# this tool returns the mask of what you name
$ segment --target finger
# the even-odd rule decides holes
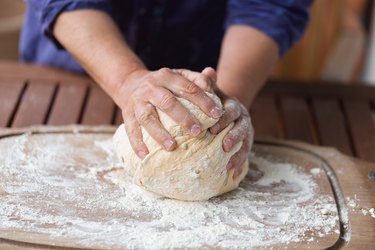
[[[123,111],[122,113],[124,121],[125,130],[132,148],[139,158],[144,159],[147,155],[149,152],[147,148],[147,147],[143,141],[143,138],[141,128],[138,123],[135,117],[133,112],[125,112]]]
[[[248,140],[244,140],[241,148],[238,152],[233,155],[228,163],[227,168],[229,170],[234,169],[233,179],[240,175],[243,169],[243,165],[247,158],[249,153],[250,147],[249,142]]]
[[[188,80],[194,83],[198,86],[203,90],[205,91],[212,92],[213,90],[213,84],[214,82],[209,75],[203,74],[199,72],[196,72],[185,69],[176,69],[175,72],[176,72],[187,79]]]
[[[252,133],[252,129],[251,122],[249,117],[245,115],[242,115],[236,122],[234,126],[223,139],[223,148],[225,152],[229,152],[232,148],[235,145],[246,138],[249,138],[251,133]]]
[[[216,84],[217,80],[217,74],[215,70],[211,67],[206,67],[202,72],[202,74],[208,76],[211,80],[212,83]]]
[[[224,129],[232,122],[236,120],[240,117],[241,113],[241,108],[237,103],[235,100],[228,98],[224,100],[224,113],[223,115],[215,125],[210,128],[210,132],[213,134],[217,134],[221,132]]]
[[[135,104],[134,110],[135,116],[138,122],[148,133],[153,139],[167,151],[173,151],[176,147],[177,143],[172,137],[165,129],[159,120],[157,113],[153,105],[149,103],[143,103],[141,104]]]
[[[172,92],[178,96],[183,98],[189,101],[197,106],[207,115],[214,118],[220,118],[222,114],[221,110],[211,98],[199,87],[193,82],[178,74],[173,73],[171,70],[165,69],[160,69],[158,73],[157,79],[163,79],[163,81],[159,81],[159,85],[161,85]]]
[[[171,92],[164,88],[161,87],[156,89],[151,93],[150,102],[164,112],[173,119],[176,123],[180,125],[184,128],[189,131],[192,136],[198,136],[201,131],[201,126],[199,122],[176,98]]]

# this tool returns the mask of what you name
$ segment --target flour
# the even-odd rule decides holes
[[[310,171],[311,174],[315,176],[320,174],[321,173],[321,169],[319,168],[312,168]]]
[[[360,199],[358,198],[356,194],[352,195],[354,196],[348,196],[346,197],[346,201],[347,205],[351,212],[360,214],[360,213],[364,216],[369,216],[375,219],[375,210],[374,208],[370,208],[362,207],[360,203]]]
[[[367,216],[368,215],[375,219],[375,208],[363,208],[360,210],[363,215],[363,216]]]
[[[370,208],[369,211],[370,214],[372,218],[375,218],[375,209],[374,208]]]
[[[78,133],[74,135],[57,135],[51,136],[26,134],[18,137],[0,140],[0,236],[7,230],[27,232],[43,235],[53,242],[58,239],[65,239],[70,245],[88,248],[136,248],[147,249],[219,247],[225,249],[243,249],[251,247],[265,247],[277,244],[287,244],[295,242],[310,242],[338,231],[338,217],[334,199],[328,195],[317,196],[318,186],[312,174],[303,172],[301,168],[292,164],[274,162],[264,156],[254,155],[250,157],[251,165],[249,174],[237,190],[205,202],[188,202],[166,199],[145,191],[127,180],[122,169],[117,163],[114,155],[110,135],[91,135]],[[311,232],[318,232],[314,237]]]
[[[359,200],[357,198],[355,194],[353,198],[351,197],[346,197],[346,201],[349,208],[355,208],[359,206],[358,203]]]

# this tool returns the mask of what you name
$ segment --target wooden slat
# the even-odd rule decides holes
[[[21,127],[28,126],[36,124],[43,124],[44,122],[51,104],[52,104],[54,91],[56,86],[54,82],[42,82],[30,82],[27,87],[13,122],[11,127]]]
[[[0,127],[6,127],[11,121],[12,116],[16,110],[16,107],[23,89],[25,83],[21,80],[15,80],[11,81],[5,81],[0,83]]]
[[[0,59],[0,79],[20,79],[24,80],[28,79],[32,80],[53,81],[62,81],[74,83],[77,82],[84,82],[91,81],[87,76],[80,74],[76,74],[52,67],[38,65],[34,64],[18,63],[19,62],[2,61]]]
[[[115,107],[114,103],[109,96],[104,93],[100,88],[94,86],[90,89],[87,104],[85,108],[81,124],[90,125],[112,124],[112,120],[114,112]]]
[[[311,143],[316,143],[317,141],[313,134],[313,122],[311,118],[310,112],[306,100],[302,97],[297,97],[285,96],[281,98],[281,104],[283,115],[285,129],[286,139],[299,140]]]
[[[58,90],[54,104],[51,110],[51,112],[47,122],[50,125],[58,125],[71,124],[78,123],[82,108],[83,108],[85,96],[88,85],[82,84],[75,83],[77,84],[60,84]]]
[[[262,92],[279,95],[309,96],[314,96],[341,97],[347,97],[351,98],[354,97],[374,99],[375,95],[375,87],[368,86],[360,84],[356,84],[344,85],[339,83],[319,82],[317,81],[311,82],[283,81],[269,81],[263,89]]]
[[[368,161],[375,162],[375,122],[372,116],[372,111],[370,107],[370,101],[361,99],[347,99],[343,101],[344,105],[347,116],[349,127],[351,133],[356,155],[360,158]]]
[[[269,137],[273,137],[278,138],[282,137],[281,126],[278,112],[275,101],[275,97],[271,95],[259,95],[255,100],[252,106],[250,113],[256,136]]]
[[[336,148],[342,152],[349,155],[353,154],[350,144],[349,136],[346,130],[345,119],[341,109],[340,108],[338,100],[333,98],[313,98],[312,103],[314,110],[316,121],[318,131],[321,144],[325,146],[332,146]]]

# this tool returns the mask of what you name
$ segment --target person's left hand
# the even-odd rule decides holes
[[[242,145],[239,151],[233,155],[228,163],[227,170],[234,169],[234,178],[238,177],[242,171],[243,165],[247,158],[253,143],[254,132],[249,113],[246,108],[241,102],[234,98],[228,96],[214,86],[217,80],[217,78],[215,70],[211,68],[205,68],[201,73],[189,71],[190,70],[177,70],[181,75],[194,82],[203,89],[207,91],[213,90],[218,95],[222,102],[224,111],[222,116],[216,124],[209,129],[212,134],[217,134],[227,127],[230,123],[234,122],[234,126],[227,134],[224,138],[222,146],[225,152],[229,152],[233,147],[233,146],[242,141]],[[203,75],[210,78],[213,85],[208,86],[203,84],[210,81],[196,81]]]
[[[239,151],[233,155],[228,163],[227,170],[234,169],[233,179],[240,175],[243,169],[243,165],[248,157],[251,148],[253,143],[254,130],[253,129],[250,116],[245,106],[240,102],[236,99],[225,95],[225,94],[216,92],[221,99],[223,105],[224,111],[223,115],[215,125],[210,128],[210,132],[213,134],[217,134],[227,127],[230,123],[234,122],[234,126],[227,134],[224,138],[222,147],[225,152],[229,152],[233,147],[233,146],[242,141],[242,145]]]

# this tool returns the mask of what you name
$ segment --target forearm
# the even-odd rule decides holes
[[[138,57],[132,51],[127,45],[116,25],[112,19],[106,13],[93,10],[77,10],[79,11],[67,12],[60,14],[55,23],[53,31],[54,35],[63,46],[70,52],[101,87],[118,103],[116,94],[126,75],[134,71],[145,67]]]
[[[264,84],[271,73],[279,57],[278,54],[279,53],[277,44],[270,38],[261,32],[248,26],[233,25],[226,32],[222,45],[218,68],[218,85],[221,90],[228,95],[235,97],[241,101],[249,109],[253,101],[259,91]]]

